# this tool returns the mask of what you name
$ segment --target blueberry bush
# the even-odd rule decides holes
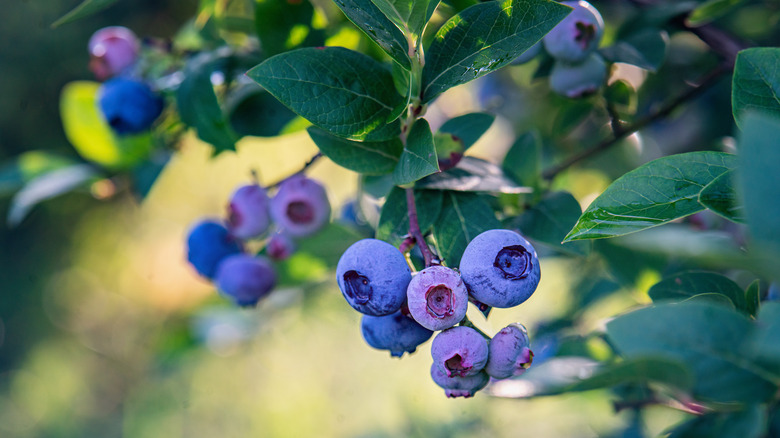
[[[107,181],[143,201],[189,132],[210,145],[213,156],[234,153],[244,137],[285,137],[305,131],[319,152],[301,160],[300,169],[275,182],[251,173],[225,202],[226,209],[191,225],[181,242],[192,272],[247,313],[281,286],[312,281],[290,275],[290,257],[306,253],[326,268],[349,306],[362,315],[359,330],[368,345],[397,357],[413,353],[432,338],[430,376],[447,397],[529,399],[600,390],[609,392],[615,412],[630,412],[630,422],[612,436],[643,437],[646,413],[659,407],[683,413],[683,420],[666,425],[664,437],[780,437],[780,224],[780,26],[780,9],[773,1],[578,0],[202,0],[195,15],[171,41],[139,36],[119,24],[98,30],[87,44],[94,81],[74,81],[63,88],[60,105],[63,128],[79,157],[66,160],[44,154],[35,170],[23,174],[18,160],[9,175],[20,180],[8,213],[8,224],[19,225],[38,202]],[[492,331],[489,317],[537,298],[550,275],[566,275],[570,284],[564,310],[526,327],[521,320]],[[308,175],[313,165],[326,160],[352,172],[359,188],[350,203],[332,208],[327,184]],[[87,0],[56,23],[62,26],[99,12],[114,2]],[[570,272],[546,272],[545,261],[570,259]]]

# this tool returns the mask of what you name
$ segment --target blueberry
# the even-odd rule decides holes
[[[519,65],[524,64],[530,61],[538,55],[540,54],[543,44],[541,40],[535,44],[530,48],[516,58],[511,62],[511,65]]]
[[[588,2],[582,0],[578,1],[564,1],[559,3],[575,8],[543,38],[543,43],[546,50],[550,55],[558,60],[574,63],[582,61],[597,48],[603,35],[604,23],[600,13]]]
[[[289,258],[295,250],[295,244],[285,233],[275,233],[270,238],[266,246],[267,254],[271,259],[279,261]]]
[[[236,254],[225,258],[218,266],[216,276],[216,284],[219,291],[230,298],[239,306],[253,306],[274,288],[276,281],[276,274],[270,263],[264,258],[256,257],[246,254]]]
[[[407,296],[409,311],[411,315],[420,325],[434,331],[449,328],[461,321],[466,314],[468,303],[468,292],[459,274],[455,271],[449,268],[441,266],[432,266],[422,270],[413,277],[407,289]]]
[[[280,184],[278,191],[271,202],[271,216],[278,226],[282,228],[292,237],[301,237],[311,235],[323,227],[330,219],[331,209],[325,189],[319,182],[299,174],[289,178]]]
[[[90,60],[89,67],[98,80],[103,81],[111,77],[125,73],[135,64],[138,58],[140,45],[137,37],[130,29],[120,26],[112,26],[100,29],[91,36],[88,45]]]
[[[487,373],[481,371],[474,375],[466,377],[448,376],[446,372],[434,363],[431,367],[430,371],[432,379],[436,384],[444,389],[447,397],[452,398],[461,397],[468,398],[474,396],[475,393],[485,387],[489,381],[489,377]]]
[[[540,269],[536,252],[531,244],[518,233],[508,230],[489,230],[478,235],[467,245],[460,262],[461,275],[471,294],[476,300],[493,307],[506,308],[515,306],[527,300],[537,288],[540,278]]]
[[[489,353],[487,340],[478,332],[472,328],[464,326],[457,326],[442,331],[434,338],[431,348],[431,352],[435,365],[442,369],[448,377],[466,377],[475,375],[484,368],[487,362]]]
[[[550,86],[553,91],[561,95],[571,98],[575,98],[594,93],[604,84],[607,76],[607,65],[601,56],[596,53],[593,53],[580,63],[574,64],[560,61],[556,61],[553,66],[550,76]]]
[[[242,250],[240,245],[230,234],[226,227],[217,222],[209,220],[205,220],[198,223],[192,227],[188,234],[187,240],[188,254],[188,261],[192,264],[199,274],[209,279],[213,279],[216,273],[218,266],[223,259],[231,255],[240,253]]]
[[[132,134],[142,132],[149,128],[161,113],[163,108],[163,99],[152,91],[150,87],[143,82],[122,78],[113,78],[103,84],[99,92],[98,99],[99,106],[107,122],[117,134]]]
[[[269,206],[270,200],[266,193],[265,189],[256,184],[240,186],[232,195],[230,201],[228,208],[228,225],[232,234],[238,238],[243,239],[248,239],[257,237],[266,231],[270,224]]]
[[[337,266],[337,280],[339,287],[347,301],[351,306],[360,312],[368,315],[379,316],[391,314],[399,310],[405,301],[407,288],[411,279],[411,271],[403,255],[398,249],[386,242],[375,239],[363,239],[350,246],[341,257]]]
[[[382,350],[389,350],[392,357],[401,357],[405,352],[413,353],[418,345],[422,344],[432,336],[433,332],[423,327],[411,318],[398,311],[392,314],[384,316],[377,316],[363,315],[361,322],[361,330],[364,339],[371,347]]]
[[[511,324],[498,332],[491,340],[489,344],[489,358],[485,370],[492,378],[502,379],[514,376],[521,375],[530,365],[533,359],[533,354],[529,347],[529,339],[525,327],[519,324]]]

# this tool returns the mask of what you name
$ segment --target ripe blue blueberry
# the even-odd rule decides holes
[[[98,102],[105,119],[114,131],[119,134],[132,134],[142,132],[149,128],[161,113],[163,108],[163,99],[152,91],[150,87],[144,83],[139,81],[118,77],[109,80],[102,85],[98,97]]]
[[[98,80],[103,81],[111,77],[126,73],[137,61],[140,47],[138,38],[130,29],[120,26],[110,26],[98,30],[91,37],[88,44],[90,59],[89,67]]]
[[[292,237],[303,237],[313,234],[323,227],[330,219],[331,207],[324,187],[318,182],[299,174],[289,178],[280,184],[278,191],[271,202],[271,215],[276,224]]]
[[[285,233],[275,233],[270,238],[267,244],[266,250],[269,257],[274,260],[279,261],[289,258],[295,250],[295,244]]]
[[[556,61],[550,74],[550,86],[553,91],[561,95],[571,98],[575,98],[594,93],[604,84],[607,74],[607,65],[601,56],[596,53],[592,53],[586,59],[579,63],[575,64],[560,61]]]
[[[362,239],[349,247],[342,255],[337,266],[337,280],[339,287],[348,303],[355,309],[364,314],[375,316],[389,315],[399,310],[406,299],[407,287],[411,279],[411,271],[403,255],[397,248],[383,241],[375,239]]]
[[[478,391],[485,387],[489,381],[489,375],[482,370],[476,374],[466,377],[450,376],[434,362],[431,367],[430,373],[434,382],[445,390],[446,396],[450,398],[461,397],[467,398],[471,397]]]
[[[460,262],[461,276],[475,299],[489,306],[501,308],[513,307],[527,300],[537,288],[540,278],[540,268],[536,252],[531,244],[523,237],[514,231],[497,229],[484,232],[477,236],[467,245]]]
[[[267,230],[271,222],[270,218],[269,209],[270,199],[266,193],[265,189],[256,184],[240,186],[232,195],[230,201],[228,208],[228,225],[232,234],[238,238],[243,239],[250,239],[259,236]]]
[[[413,353],[418,345],[422,344],[432,336],[433,332],[423,327],[410,317],[405,315],[400,310],[392,314],[384,316],[377,316],[363,315],[361,322],[361,329],[363,337],[368,344],[374,348],[382,350],[389,350],[392,357],[400,357],[406,352]]]
[[[491,340],[489,344],[489,358],[485,370],[492,378],[502,379],[520,375],[529,367],[533,359],[533,354],[529,347],[529,339],[525,327],[519,324],[513,323],[499,331]]]
[[[272,266],[265,258],[252,256],[247,254],[236,254],[225,258],[218,266],[216,276],[216,285],[220,292],[227,296],[240,306],[254,306],[259,300],[267,295],[273,288],[276,282],[276,274]]]
[[[413,277],[407,289],[407,299],[410,315],[422,326],[435,331],[452,327],[462,320],[466,314],[468,303],[468,292],[459,274],[455,271],[449,268],[441,266],[432,266],[422,270]]]
[[[187,242],[188,252],[188,260],[194,267],[199,274],[209,279],[213,279],[216,273],[218,266],[223,259],[231,255],[240,253],[242,250],[239,243],[229,232],[226,227],[215,221],[205,220],[198,223],[192,227],[188,234]]]
[[[597,48],[603,35],[604,23],[600,13],[589,3],[583,0],[577,1],[564,1],[559,3],[572,7],[573,11],[554,27],[543,39],[543,43],[546,50],[550,55],[558,60],[574,63],[582,61]]]
[[[487,340],[478,332],[472,328],[464,326],[457,326],[442,331],[434,338],[431,348],[431,352],[435,365],[445,372],[448,377],[466,377],[475,375],[483,369],[487,362],[489,353]]]

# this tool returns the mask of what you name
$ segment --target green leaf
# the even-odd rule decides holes
[[[651,287],[648,293],[651,299],[655,302],[667,300],[680,301],[699,294],[712,293],[721,294],[730,300],[736,308],[745,311],[747,307],[744,291],[734,282],[728,278],[719,274],[706,272],[685,272],[662,280]]]
[[[502,164],[504,171],[516,181],[522,185],[534,187],[539,182],[541,171],[541,158],[542,142],[539,133],[534,130],[520,135],[513,144],[507,153]]]
[[[743,409],[731,412],[715,412],[696,417],[676,427],[670,434],[668,438],[722,438],[726,437],[741,438],[759,438],[766,437],[767,427],[767,417],[766,410],[758,404],[750,404]]]
[[[754,280],[748,287],[745,294],[746,298],[746,306],[747,310],[750,315],[754,316],[758,313],[760,305],[760,280]]]
[[[440,0],[371,0],[384,14],[388,18],[399,28],[409,35],[416,39],[420,37],[428,21],[432,15]]]
[[[693,27],[697,27],[708,23],[729,12],[730,10],[744,2],[744,0],[709,0],[697,7],[690,13],[686,19],[686,25]]]
[[[332,0],[342,10],[348,19],[379,45],[381,49],[402,66],[407,69],[411,69],[411,63],[408,54],[408,44],[403,34],[397,26],[393,24],[373,2],[362,0]]]
[[[704,210],[704,206],[698,202],[699,194],[705,186],[723,173],[736,167],[736,156],[718,152],[688,152],[687,153],[664,157],[650,162],[624,175],[611,184],[585,211],[575,226],[563,241],[620,236],[670,222],[671,221]]]
[[[774,47],[765,47],[763,48],[751,48],[739,52],[736,58],[732,86],[732,108],[734,117],[739,127],[743,128],[743,117],[746,112],[753,111],[768,113],[780,118],[780,72],[780,48]]]
[[[248,83],[234,90],[228,97],[224,105],[225,111],[228,115],[231,127],[240,136],[251,136],[270,137],[280,135],[285,128],[296,118],[296,114],[291,111],[270,94],[254,83]]]
[[[744,222],[744,208],[738,204],[737,195],[733,185],[734,171],[729,171],[723,173],[703,188],[699,195],[699,202],[706,207],[717,214],[729,220],[740,223]]]
[[[83,81],[75,81],[67,84],[62,90],[60,100],[60,109],[63,126],[66,136],[78,153],[85,159],[111,169],[122,169],[130,167],[144,159],[148,154],[152,146],[151,135],[147,132],[131,135],[116,135],[106,121],[97,103],[97,96],[101,85],[95,82]]]
[[[499,166],[478,158],[466,156],[462,158],[456,167],[429,176],[417,182],[415,187],[428,189],[447,190],[466,192],[482,192],[515,194],[530,193],[533,189],[519,185],[506,176]]]
[[[771,301],[763,302],[758,315],[759,326],[750,345],[753,357],[758,358],[762,363],[771,364],[772,369],[776,370],[780,369],[780,337],[780,303]]]
[[[97,173],[92,166],[85,164],[76,164],[66,167],[57,169],[34,178],[12,198],[7,218],[7,222],[10,227],[14,227],[20,224],[34,206],[42,202],[73,190],[87,184],[97,177]]]
[[[666,31],[656,29],[646,28],[630,35],[623,40],[617,42],[613,45],[599,50],[607,61],[630,64],[647,70],[655,73],[661,66],[665,60],[669,42],[669,37]]]
[[[576,392],[607,388],[626,383],[638,384],[657,383],[681,391],[690,391],[693,387],[694,379],[688,368],[681,362],[663,357],[638,357],[625,360],[609,366],[605,369],[599,371],[590,377],[562,388],[561,393],[568,392]]]
[[[9,194],[20,189],[27,183],[37,177],[55,170],[75,164],[74,160],[66,157],[42,150],[25,152],[4,163],[0,168],[0,196]]]
[[[63,24],[69,23],[84,18],[100,11],[114,4],[118,0],[83,0],[80,4],[63,16],[54,22],[50,27],[55,28]]]
[[[470,148],[490,127],[495,119],[494,115],[486,113],[470,113],[450,119],[441,126],[438,132],[452,134],[462,142],[464,150]]]
[[[387,198],[383,206],[376,232],[376,238],[387,241],[395,246],[399,246],[409,232],[409,224],[408,209],[405,189],[394,187]],[[415,190],[415,204],[418,215],[418,223],[422,233],[426,233],[438,219],[442,206],[443,195],[441,191],[423,190]]]
[[[306,130],[314,142],[323,154],[337,164],[350,170],[369,175],[378,175],[392,172],[398,163],[403,150],[403,146],[399,138],[382,142],[359,142],[332,135],[317,127],[311,127]]]
[[[744,116],[739,145],[739,178],[745,218],[755,246],[780,256],[780,228],[777,223],[780,216],[780,185],[777,181],[777,175],[780,175],[780,148],[777,141],[780,136],[780,119],[764,114],[751,112]]]
[[[216,96],[211,80],[212,74],[220,68],[225,59],[209,53],[203,53],[190,60],[184,70],[184,79],[177,89],[176,96],[176,102],[180,117],[183,122],[196,130],[200,139],[214,146],[215,155],[225,151],[235,151],[235,142],[239,139],[231,127],[227,118],[223,113]]]
[[[484,199],[477,195],[469,193],[448,192],[444,192],[444,199],[441,214],[437,222],[434,226],[433,232],[441,258],[451,267],[458,266],[462,255],[468,243],[479,234],[490,229],[500,228],[501,224],[496,218],[490,206]]]
[[[569,242],[561,245],[562,240],[581,215],[581,208],[579,203],[569,192],[552,192],[547,195],[538,203],[514,220],[510,221],[509,225],[520,229],[521,233],[536,242],[540,242],[560,251],[577,255],[587,255],[590,251],[592,245],[588,242]]]
[[[771,397],[777,389],[778,377],[770,374],[759,368],[742,353],[754,327],[750,320],[741,314],[720,305],[700,302],[663,304],[640,309],[618,317],[607,324],[607,336],[619,352],[627,358],[655,356],[666,356],[684,363],[693,373],[695,379],[694,396],[718,402],[740,402],[763,401]]]
[[[408,135],[406,145],[401,155],[400,160],[393,173],[393,180],[396,185],[403,185],[412,183],[426,176],[439,171],[439,169],[432,132],[428,123],[425,119],[419,119],[414,123]]]
[[[577,99],[579,100],[569,101],[565,104],[561,106],[555,115],[552,129],[556,137],[564,137],[577,127],[583,123],[585,119],[593,113],[594,105],[592,99]]]
[[[296,2],[273,0],[255,0],[255,29],[261,44],[263,54],[267,57],[290,50],[299,46],[311,35],[311,23],[315,12],[309,0],[303,0]]]
[[[468,82],[511,63],[518,56],[530,48],[569,13],[571,9],[558,3],[545,0],[503,0],[486,2],[469,7],[451,18],[439,29],[426,54],[426,62],[423,72],[423,102],[427,103],[451,87]]]
[[[387,121],[396,106],[403,98],[395,92],[391,73],[379,63],[365,55],[340,47],[303,48],[277,55],[252,68],[247,74],[293,111],[320,127],[336,135],[355,140],[384,141],[397,136],[399,132],[399,123],[387,125]]]

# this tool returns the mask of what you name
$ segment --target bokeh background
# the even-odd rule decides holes
[[[235,309],[186,264],[184,240],[188,226],[199,218],[222,216],[230,192],[257,171],[261,182],[269,183],[296,171],[317,150],[303,132],[272,139],[244,139],[237,150],[212,158],[210,148],[189,134],[144,202],[122,192],[107,198],[98,185],[89,190],[76,191],[41,204],[17,227],[0,226],[0,437],[244,437],[248,436],[431,437],[590,437],[613,436],[633,421],[628,412],[615,414],[608,392],[595,392],[526,400],[494,397],[482,392],[472,399],[449,400],[429,378],[429,341],[412,354],[399,360],[365,345],[359,331],[359,315],[344,302],[328,267],[362,231],[337,222],[283,265],[283,284],[255,309]],[[0,163],[29,150],[46,149],[72,158],[77,156],[64,136],[58,110],[59,92],[68,81],[90,79],[86,41],[95,30],[108,25],[125,25],[140,35],[169,38],[198,11],[197,0],[144,0],[118,3],[95,16],[54,29],[49,25],[79,2],[52,0],[45,2],[19,1],[4,5],[0,25]],[[590,171],[571,172],[563,182],[585,206],[616,176],[638,164],[669,152],[690,148],[693,136],[702,144],[730,133],[730,123],[710,125],[705,136],[693,128],[698,117],[709,117],[729,100],[715,93],[699,109],[646,133],[646,138],[632,137],[606,158],[594,159]],[[551,255],[542,259],[542,282],[536,295],[516,309],[495,310],[488,321],[473,311],[470,318],[491,335],[509,322],[522,322],[531,330],[567,310],[573,301],[574,279],[586,276],[592,264]],[[486,107],[512,113],[518,119],[535,115],[529,95],[488,91],[503,81],[528,83],[532,69],[518,68],[449,92],[428,114],[433,126],[451,116]],[[658,272],[644,272],[628,287],[591,309],[575,330],[582,337],[600,328],[603,318],[646,300],[646,288],[659,278]],[[357,176],[323,159],[311,168],[311,175],[325,182],[335,212],[357,194]],[[513,140],[513,122],[500,118],[470,154],[491,159],[501,157]],[[673,42],[669,69],[706,55],[702,42],[684,38]],[[680,413],[652,407],[644,420],[652,437],[682,418]],[[11,200],[0,179],[0,214],[6,215]],[[606,347],[596,338],[584,343],[594,358]],[[626,77],[640,82],[646,78],[627,72]]]

